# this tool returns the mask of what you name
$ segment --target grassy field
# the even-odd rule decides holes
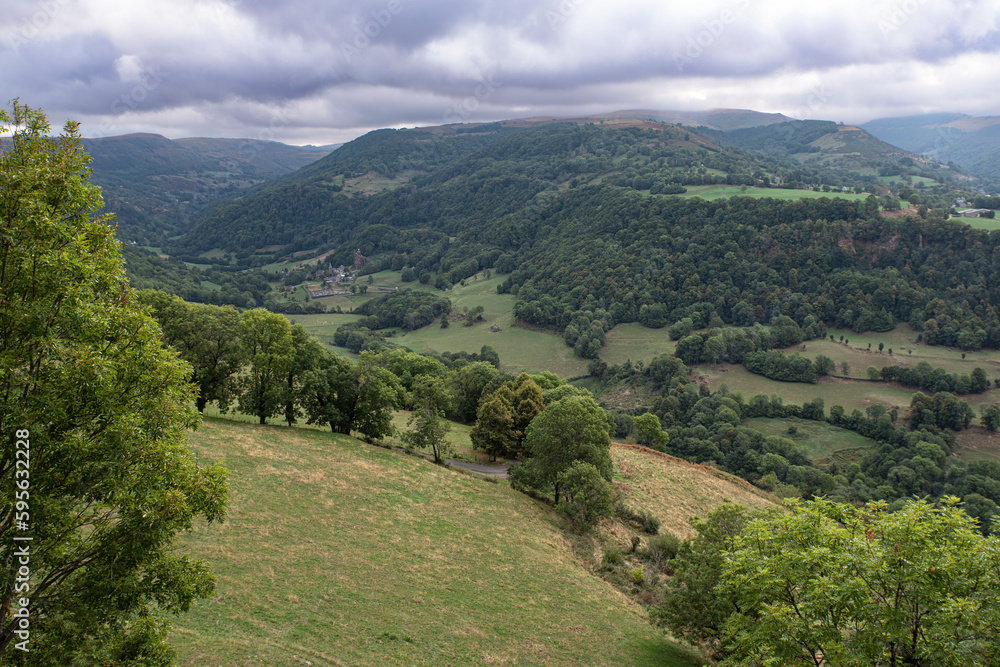
[[[818,465],[825,465],[832,459],[840,463],[856,460],[868,450],[875,445],[874,441],[857,433],[822,422],[795,418],[783,419],[771,419],[761,418],[747,421],[742,425],[762,432],[770,436],[778,436],[793,440],[806,451],[811,460]],[[788,434],[789,427],[795,427],[795,434]]]
[[[609,364],[621,364],[628,360],[633,362],[642,361],[647,364],[651,359],[660,354],[673,352],[676,346],[676,341],[669,340],[668,327],[657,329],[647,328],[638,323],[619,324],[607,333],[605,346],[601,349],[600,358]]]
[[[179,551],[208,560],[219,579],[215,594],[175,620],[171,637],[180,665],[214,666],[387,665],[695,665],[701,662],[650,626],[642,608],[585,569],[566,540],[560,518],[547,507],[501,484],[492,484],[397,452],[365,445],[354,439],[311,430],[252,425],[209,419],[190,439],[201,460],[221,460],[230,470],[231,504],[225,524],[196,528],[181,540]]]
[[[502,457],[493,462],[487,454],[473,449],[471,438],[472,425],[463,424],[458,422],[449,422],[450,429],[445,439],[455,447],[455,456],[449,458],[477,463],[489,464],[494,463],[504,463],[508,461]],[[405,445],[400,434],[408,429],[408,421],[412,413],[403,410],[394,412],[393,419],[393,425],[396,430],[396,434],[386,439],[389,443],[399,446]],[[424,452],[430,454],[428,450]]]
[[[436,323],[393,340],[418,352],[478,352],[484,344],[492,346],[500,356],[502,370],[514,373],[549,370],[564,378],[578,377],[587,373],[588,361],[577,357],[560,336],[550,333],[514,326],[513,306],[516,296],[496,293],[496,287],[503,279],[497,276],[487,279],[480,274],[468,280],[466,286],[457,285],[445,294],[453,303],[450,328],[442,329]],[[470,327],[463,327],[461,313],[464,308],[472,308],[483,305],[485,320]],[[493,332],[490,327],[495,324],[501,328],[501,332]]]
[[[661,531],[669,532],[682,538],[692,537],[695,533],[691,523],[691,517],[703,516],[726,499],[752,507],[768,507],[779,503],[776,498],[740,479],[712,468],[691,463],[639,447],[615,444],[612,448],[612,456],[617,474],[616,485],[626,496],[629,505],[650,511],[662,522]]]
[[[869,194],[860,194],[837,192],[817,192],[810,190],[804,190],[784,188],[764,188],[750,186],[746,187],[733,185],[705,185],[701,186],[686,186],[687,192],[682,197],[700,197],[707,200],[726,198],[736,196],[769,197],[782,200],[815,199],[823,197],[831,198],[835,197],[848,199],[856,201],[866,199]]]
[[[741,392],[746,400],[755,394],[780,395],[786,404],[800,404],[818,398],[823,398],[827,414],[833,405],[839,404],[849,412],[855,409],[865,410],[868,405],[878,401],[890,408],[894,406],[904,410],[909,406],[913,391],[888,384],[845,380],[840,378],[824,379],[817,384],[781,382],[750,373],[744,367],[727,364],[701,365],[692,367],[695,379],[707,382],[714,392],[725,383],[731,392]]]
[[[991,219],[987,218],[971,218],[960,217],[956,218],[953,218],[965,223],[974,228],[991,231],[1000,230],[1000,217]]]

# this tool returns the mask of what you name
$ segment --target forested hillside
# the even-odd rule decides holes
[[[115,213],[119,239],[144,245],[159,245],[168,238],[190,230],[192,215],[215,199],[233,195],[248,187],[300,169],[326,154],[325,150],[312,150],[271,141],[203,138],[172,140],[153,134],[135,134],[123,136],[84,140],[85,149],[91,157],[92,182],[101,187],[106,211]]]

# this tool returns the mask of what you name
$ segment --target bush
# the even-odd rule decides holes
[[[658,534],[661,523],[659,519],[646,510],[637,511],[626,505],[620,497],[615,503],[614,508],[614,515],[625,522],[632,523],[648,534],[653,535]]]
[[[666,566],[667,562],[676,557],[679,551],[681,543],[680,539],[673,534],[667,533],[649,538],[642,555],[656,567],[661,570]]]
[[[611,547],[604,550],[602,558],[602,566],[609,569],[613,569],[613,567],[622,563],[623,561],[623,556],[620,550],[616,547]]]

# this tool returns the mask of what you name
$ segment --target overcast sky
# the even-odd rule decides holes
[[[1000,115],[1000,0],[815,0],[707,0],[676,2],[657,0],[62,0],[4,0],[0,21],[0,88],[6,101],[18,96],[28,106],[43,108],[57,127],[68,117],[82,122],[84,136],[108,136],[145,130],[174,138],[194,136],[247,137],[313,145],[346,141],[371,129],[538,116],[567,117],[634,108],[696,110],[729,107],[856,123],[879,117],[938,111]]]

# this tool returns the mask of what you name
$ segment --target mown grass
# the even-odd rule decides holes
[[[566,541],[560,518],[551,509],[501,484],[491,484],[394,451],[369,446],[348,437],[313,431],[209,419],[190,439],[201,460],[221,460],[230,471],[231,504],[225,524],[196,528],[181,540],[179,551],[208,560],[219,579],[215,594],[175,620],[170,641],[177,647],[179,665],[462,665],[485,664],[610,665],[701,665],[693,654],[669,642],[648,622],[642,608],[584,569]]]
[[[988,231],[992,231],[1000,229],[1000,218],[972,218],[958,217],[956,218],[952,218],[965,223],[971,227]],[[995,213],[1000,213],[1000,212],[995,211]]]
[[[781,419],[758,418],[745,421],[743,425],[771,436],[777,436],[790,439],[803,448],[811,460],[818,465],[823,465],[833,460],[840,462],[847,459],[855,459],[874,446],[876,442],[857,433],[823,422],[795,418]],[[795,428],[794,435],[787,432],[791,426]]]
[[[839,404],[849,412],[854,409],[864,410],[870,403],[879,402],[889,407],[908,408],[914,391],[887,384],[831,378],[823,379],[818,384],[781,382],[750,373],[744,367],[727,364],[701,365],[692,367],[695,380],[707,382],[713,392],[725,383],[731,392],[740,392],[748,401],[754,394],[778,395],[788,404],[800,404],[822,397],[827,414],[832,406]]]

